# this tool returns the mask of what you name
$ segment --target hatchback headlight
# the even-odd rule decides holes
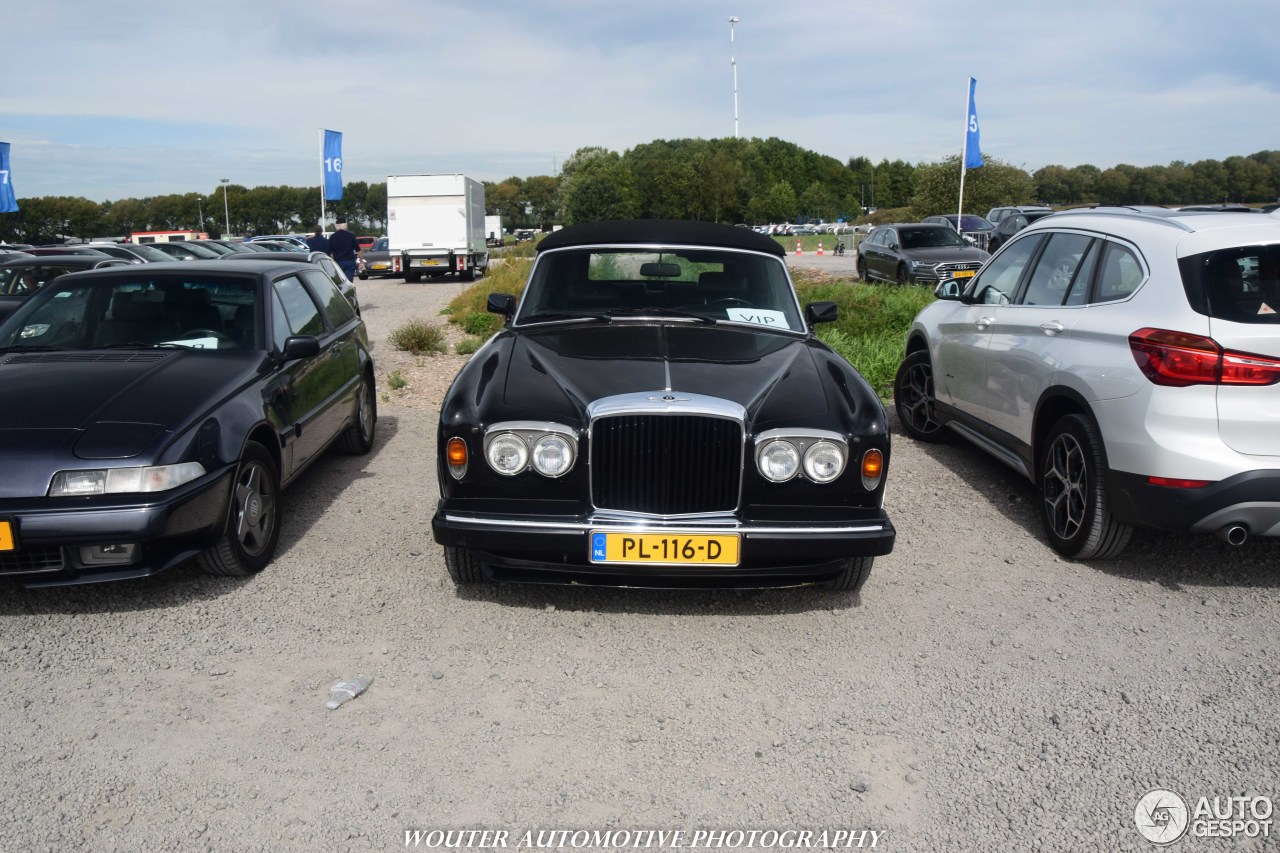
[[[203,476],[207,472],[199,462],[186,462],[173,465],[143,467],[63,471],[54,474],[48,493],[49,497],[78,496],[130,493],[154,493],[172,489]]]

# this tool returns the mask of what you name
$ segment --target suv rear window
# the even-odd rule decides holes
[[[1180,259],[1182,279],[1189,303],[1199,312],[1214,318],[1243,323],[1264,324],[1280,324],[1280,245],[1261,245],[1220,250]]]

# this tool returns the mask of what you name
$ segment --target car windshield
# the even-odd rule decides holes
[[[680,321],[740,323],[799,332],[806,331],[792,287],[781,260],[766,255],[715,248],[630,249],[594,247],[558,250],[540,256],[533,271],[517,319],[518,323],[556,322],[587,318],[615,320],[655,317],[670,318]]]
[[[135,275],[100,278],[84,276],[49,283],[0,326],[0,350],[24,348],[70,350],[180,346],[195,349],[262,349],[260,306],[255,277],[229,276],[188,277],[181,274],[148,275],[140,272]]]
[[[968,245],[955,231],[948,227],[928,226],[929,227],[899,228],[900,245],[902,249],[915,249],[945,247],[964,247]]]

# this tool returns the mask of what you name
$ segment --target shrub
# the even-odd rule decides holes
[[[400,390],[407,387],[408,383],[403,374],[401,369],[397,368],[391,371],[387,377],[387,385],[392,390]]]
[[[465,355],[469,355],[477,351],[484,343],[480,338],[474,337],[469,337],[460,341],[455,345],[455,349],[458,354]]]
[[[502,325],[502,319],[498,314],[477,312],[467,315],[462,322],[462,328],[467,334],[480,337],[486,337],[494,333]]]
[[[390,342],[395,348],[416,355],[443,353],[447,350],[442,329],[423,320],[412,320],[405,325],[392,331],[389,337]]]

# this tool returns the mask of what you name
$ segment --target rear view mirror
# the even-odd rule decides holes
[[[833,301],[819,301],[806,304],[805,309],[806,322],[810,326],[820,323],[829,323],[838,321],[838,304]]]
[[[681,267],[677,264],[656,262],[649,262],[641,265],[640,274],[644,277],[655,277],[672,278],[679,277],[682,273]]]
[[[949,279],[941,282],[935,289],[934,294],[937,299],[946,300],[959,300],[963,290],[963,288],[959,281],[953,279]]]
[[[514,314],[516,301],[513,295],[498,293],[493,293],[488,296],[486,307],[488,312],[510,317]]]

